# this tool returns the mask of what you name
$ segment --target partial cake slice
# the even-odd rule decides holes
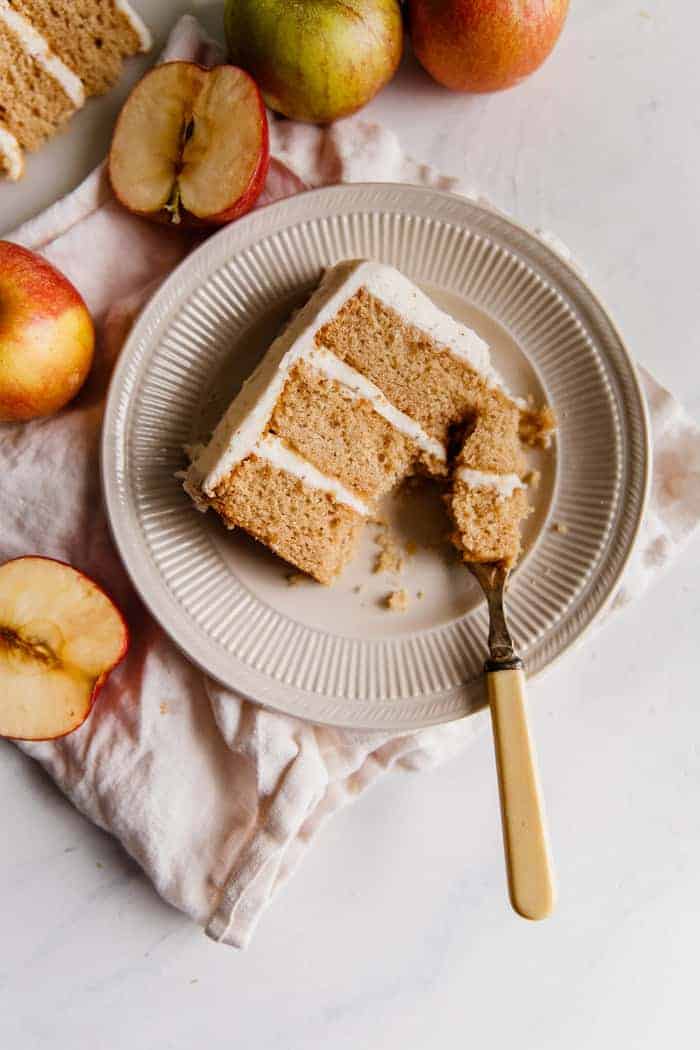
[[[125,58],[150,48],[151,42],[150,33],[138,14],[126,0],[9,0],[13,7],[30,21],[47,41],[52,50],[83,82],[88,95],[103,93],[116,83],[121,74],[122,63]]]
[[[25,17],[7,0],[0,0],[0,121],[6,130],[23,149],[35,150],[62,125],[84,103],[85,93],[81,80],[53,53],[45,39]]]
[[[463,443],[450,499],[463,553],[473,560],[515,560],[519,521],[528,510],[520,482],[519,410],[491,365],[487,345],[473,332],[437,308],[430,299],[394,268],[362,259],[342,262],[328,271],[314,294],[273,344],[218,425],[208,445],[194,457],[184,487],[202,510],[212,506],[229,527],[240,526],[295,566],[328,584],[350,560],[363,522],[374,513],[378,500],[409,474],[420,471],[448,483],[456,446]],[[485,515],[480,527],[475,522],[483,503]]]
[[[22,150],[17,140],[5,125],[0,124],[0,175],[4,175],[13,182],[22,177],[24,169],[24,160]]]
[[[520,554],[520,523],[529,512],[524,483],[521,479],[525,465],[519,438],[520,407],[499,391],[491,391],[485,399],[477,416],[467,423],[465,439],[452,467],[452,482],[446,500],[455,529],[451,537],[466,562],[501,562],[512,568]]]

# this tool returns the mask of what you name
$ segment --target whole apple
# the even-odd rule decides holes
[[[569,0],[409,0],[410,28],[414,52],[421,63],[438,82],[453,90],[475,92],[491,92],[511,87],[536,70],[551,52],[561,32],[569,8]]]
[[[82,298],[72,284],[60,272],[38,255],[13,243],[0,240],[0,422],[23,421],[52,414],[60,409],[78,393],[89,373],[94,351],[94,329],[90,315]]]
[[[402,54],[403,30],[399,0],[226,0],[225,27],[231,61],[249,71],[257,81],[269,107],[290,118],[314,123],[326,123],[358,111],[394,76]]]

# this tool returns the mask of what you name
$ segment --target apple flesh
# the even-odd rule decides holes
[[[109,174],[114,193],[121,203],[132,212],[162,222],[190,225],[227,223],[250,210],[263,189],[269,164],[269,133],[264,103],[255,82],[242,70],[225,65],[207,69],[190,62],[169,62],[152,69],[133,89],[118,118],[109,155]]]
[[[536,70],[551,52],[560,34],[568,12],[569,0],[409,0],[408,8],[413,49],[421,64],[441,84],[456,91],[491,92],[511,87]]]
[[[77,394],[89,373],[94,353],[94,330],[91,318],[83,299],[67,278],[40,256],[11,242],[0,241],[0,422],[24,421],[55,413]]]
[[[225,8],[225,27],[230,59],[250,72],[262,89],[265,100],[271,108],[292,119],[318,123],[327,123],[355,112],[367,103],[393,76],[400,61],[403,45],[403,27],[399,0],[306,0],[300,3],[287,0],[227,0]]]
[[[46,740],[63,736],[75,730],[85,721],[109,673],[125,655],[128,647],[128,631],[120,612],[96,583],[69,565],[39,556],[27,556],[0,565],[0,736],[25,740]]]

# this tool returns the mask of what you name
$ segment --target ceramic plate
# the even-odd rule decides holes
[[[347,257],[370,257],[396,266],[453,315],[471,325],[491,344],[494,360],[514,393],[551,402],[561,423],[552,449],[532,459],[541,481],[530,493],[534,508],[525,531],[525,554],[511,582],[508,604],[513,634],[531,675],[541,671],[579,638],[611,596],[631,550],[643,512],[649,469],[648,432],[644,403],[632,363],[612,322],[579,275],[536,237],[497,214],[460,197],[427,189],[386,184],[353,185],[308,192],[254,213],[215,234],[176,270],[140,317],[121,356],[110,390],[103,438],[103,484],[114,537],[131,578],[154,615],[191,660],[237,692],[270,707],[319,722],[355,727],[406,730],[457,718],[481,707],[487,617],[475,584],[441,541],[445,527],[439,498],[428,490],[396,496],[385,509],[408,556],[401,576],[373,575],[376,529],[368,527],[358,557],[331,589],[291,577],[291,568],[243,534],[228,532],[213,514],[201,515],[193,508],[174,475],[184,466],[183,445],[205,435],[288,315],[306,297],[325,267]],[[406,590],[410,604],[404,613],[387,611],[385,597],[399,587]]]

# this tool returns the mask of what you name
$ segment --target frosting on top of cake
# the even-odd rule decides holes
[[[210,496],[234,466],[252,453],[264,432],[289,374],[296,363],[303,358],[359,397],[365,399],[398,430],[410,437],[423,450],[443,461],[447,458],[443,445],[429,436],[416,422],[393,406],[379,389],[364,376],[327,350],[316,347],[315,338],[319,330],[334,317],[345,303],[362,288],[393,310],[410,324],[424,332],[439,345],[464,361],[491,386],[503,390],[503,383],[491,364],[487,344],[474,332],[441,310],[409,280],[391,266],[364,260],[348,260],[329,268],[315,292],[270,347],[217,426],[210,441],[193,461],[188,472],[186,486],[188,493],[198,489]]]
[[[8,0],[0,0],[0,19],[19,40],[25,50],[59,85],[76,108],[82,107],[85,101],[85,90],[81,80],[51,49],[47,41],[26,18],[9,5]]]

